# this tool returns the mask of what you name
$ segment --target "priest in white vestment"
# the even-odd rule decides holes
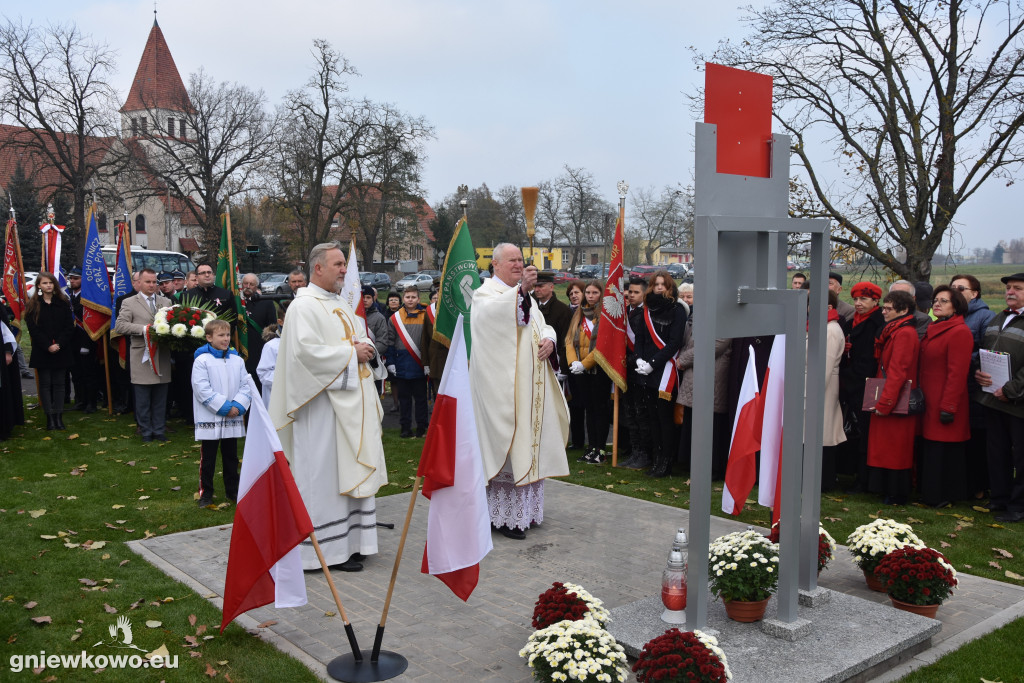
[[[346,272],[345,256],[338,243],[326,243],[315,246],[309,255],[310,285],[297,291],[282,329],[269,412],[279,435],[298,487],[313,522],[315,534],[327,563],[345,571],[361,571],[364,557],[378,552],[374,494],[388,482],[381,436],[382,408],[373,382],[387,374],[363,323],[339,295]],[[307,539],[299,546],[304,570],[320,567],[311,542]]]
[[[537,279],[537,269],[532,266],[525,267],[521,251],[512,244],[498,244],[493,253],[494,275],[475,291],[471,311],[472,351],[470,361],[471,387],[485,473],[488,480],[487,494],[492,524],[509,538],[523,539],[528,528],[543,521],[543,481],[546,477],[569,475],[565,448],[569,431],[568,409],[555,375],[555,330],[546,323],[537,303],[530,294]]]

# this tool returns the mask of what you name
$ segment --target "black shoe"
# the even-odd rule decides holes
[[[152,436],[144,436],[140,438],[143,443],[148,443],[152,442],[153,438]]]
[[[952,503],[948,500],[944,500],[934,504],[929,504],[929,506],[935,509],[939,509],[943,508],[952,507]]]
[[[624,460],[620,461],[617,466],[620,468],[633,469],[634,463],[637,459],[637,455],[630,455],[630,456]]]
[[[351,557],[344,562],[339,564],[331,565],[331,568],[337,569],[344,572],[359,572],[363,570],[363,565],[361,562],[357,561]]]
[[[350,555],[349,561],[353,561],[362,563],[366,561],[367,557],[357,552]]]
[[[592,464],[604,464],[607,458],[606,453],[602,450],[594,449],[592,452],[590,462]]]
[[[212,495],[205,497],[201,497],[198,502],[198,508],[205,508],[209,506],[213,505]]]
[[[650,457],[645,454],[636,455],[634,461],[628,465],[625,466],[635,470],[645,470],[651,467],[652,463]]]
[[[1024,520],[1024,511],[1008,511],[996,516],[994,520],[1008,523],[1015,523]]]
[[[499,531],[506,537],[515,540],[525,540],[526,536],[525,531],[517,528],[512,528],[504,525]]]
[[[663,478],[669,476],[671,467],[669,462],[666,458],[664,461],[660,460],[656,460],[655,465],[646,472],[647,476],[653,478]]]
[[[1006,511],[1006,506],[1002,504],[996,504],[990,503],[984,507],[986,507],[990,513]]]
[[[577,462],[586,463],[590,463],[592,462],[591,458],[595,451],[595,449],[585,450],[584,454],[577,458]]]
[[[86,414],[92,414],[96,412],[97,408],[95,404],[88,404],[83,408],[82,412]]]
[[[427,430],[418,428],[415,433],[415,438],[423,438],[425,435],[426,431]]]
[[[159,435],[154,435],[152,438],[153,440],[161,442],[167,442],[170,440],[165,435],[161,434]]]
[[[413,433],[411,430],[405,429],[406,430],[402,430],[400,434],[400,438],[406,439],[407,438],[413,438]]]
[[[55,429],[60,430],[65,430],[66,428],[63,422],[62,413],[55,413],[54,416]]]

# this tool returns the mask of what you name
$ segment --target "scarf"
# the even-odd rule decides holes
[[[874,306],[868,313],[862,314],[856,311],[852,320],[852,327],[855,328],[859,325],[865,321],[874,313],[878,306]]]
[[[840,319],[838,312],[834,309],[829,309],[827,315],[827,322],[838,322]]]
[[[880,359],[882,350],[896,330],[901,327],[915,324],[913,310],[906,314],[887,323],[875,341],[874,354],[875,360]]]
[[[572,325],[573,331],[573,347],[577,350],[581,360],[586,355],[594,349],[596,342],[596,333],[589,337],[589,347],[585,354],[580,347],[580,339],[583,334],[585,329],[584,318],[594,324],[596,329],[596,320],[598,313],[598,306],[590,307],[582,304],[574,315],[573,322],[578,320],[578,324]]]

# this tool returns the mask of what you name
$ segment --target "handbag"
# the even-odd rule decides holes
[[[925,398],[922,390],[918,387],[912,387],[912,380],[907,380],[901,388],[894,407],[890,413],[897,415],[915,415],[922,414],[925,409]],[[866,378],[865,388],[862,405],[862,411],[873,411],[884,388],[886,380],[885,373],[883,366],[881,378]]]

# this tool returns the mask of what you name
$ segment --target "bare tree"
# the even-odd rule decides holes
[[[18,130],[9,129],[2,143],[17,149],[55,172],[53,181],[38,188],[44,198],[59,192],[67,193],[72,199],[72,219],[67,238],[70,247],[84,246],[84,222],[91,182],[98,177],[114,173],[123,161],[110,151],[117,132],[117,96],[108,79],[116,69],[115,54],[109,47],[81,34],[76,26],[55,24],[44,27],[7,20],[0,28],[0,116]]]
[[[562,186],[556,182],[545,180],[538,184],[539,190],[536,217],[539,229],[546,230],[548,237],[548,249],[553,248],[554,243],[563,236],[565,198],[562,191]],[[574,267],[579,254],[578,249],[573,251],[572,266]]]
[[[505,233],[501,236],[501,241],[516,244],[524,243],[526,239],[526,228],[524,208],[522,202],[521,188],[513,185],[506,185],[497,191],[496,198],[501,206],[503,220],[506,227]]]
[[[1013,181],[1010,173],[1021,165],[1023,150],[1020,133],[1024,120],[1022,101],[1024,8],[1018,0],[818,0],[783,0],[748,14],[752,32],[741,44],[722,44],[710,60],[774,76],[775,118],[793,139],[793,150],[804,167],[823,214],[838,223],[832,240],[860,250],[908,280],[928,279],[932,257],[951,228],[957,211],[986,181],[997,176]],[[828,159],[816,155],[816,141],[822,136],[833,148]]]
[[[610,246],[615,222],[606,216],[612,216],[613,206],[603,199],[598,192],[595,179],[591,173],[582,168],[574,168],[566,164],[562,175],[557,178],[555,182],[563,199],[563,212],[562,235],[571,244],[598,241]],[[571,268],[575,267],[578,253],[574,251]]]
[[[265,94],[238,84],[216,83],[203,71],[190,75],[186,98],[173,104],[172,115],[184,123],[185,131],[164,129],[162,111],[148,102],[149,117],[155,124],[143,135],[139,161],[145,173],[158,179],[171,196],[184,200],[184,207],[203,228],[202,241],[204,248],[219,244],[221,225],[220,216],[230,198],[254,189],[257,173],[269,150],[274,125],[267,113]],[[244,239],[244,232],[239,231],[238,239]],[[174,118],[168,125],[173,128]]]
[[[425,154],[423,146],[425,140],[433,136],[433,130],[423,118],[406,116],[393,105],[374,105],[370,111],[372,124],[361,141],[360,150],[353,158],[351,186],[346,197],[342,197],[342,212],[358,235],[357,243],[364,263],[371,263],[378,248],[383,255],[389,244],[417,237],[423,204],[421,199],[420,176]]]
[[[638,188],[631,195],[632,210],[630,216],[633,229],[641,239],[641,247],[646,263],[653,263],[653,254],[663,245],[681,247],[689,244],[688,235],[692,235],[692,212],[687,216],[687,206],[692,207],[692,192],[687,192],[678,187],[666,186],[657,196],[653,187]]]
[[[369,154],[371,148],[363,142],[373,129],[372,103],[366,100],[356,100],[347,96],[348,86],[345,78],[358,74],[348,61],[326,41],[314,40],[315,71],[303,88],[289,92],[278,112],[278,129],[273,145],[270,184],[274,187],[273,198],[292,214],[301,252],[308,253],[312,247],[328,239],[334,222],[354,181],[354,166],[359,156]]]

